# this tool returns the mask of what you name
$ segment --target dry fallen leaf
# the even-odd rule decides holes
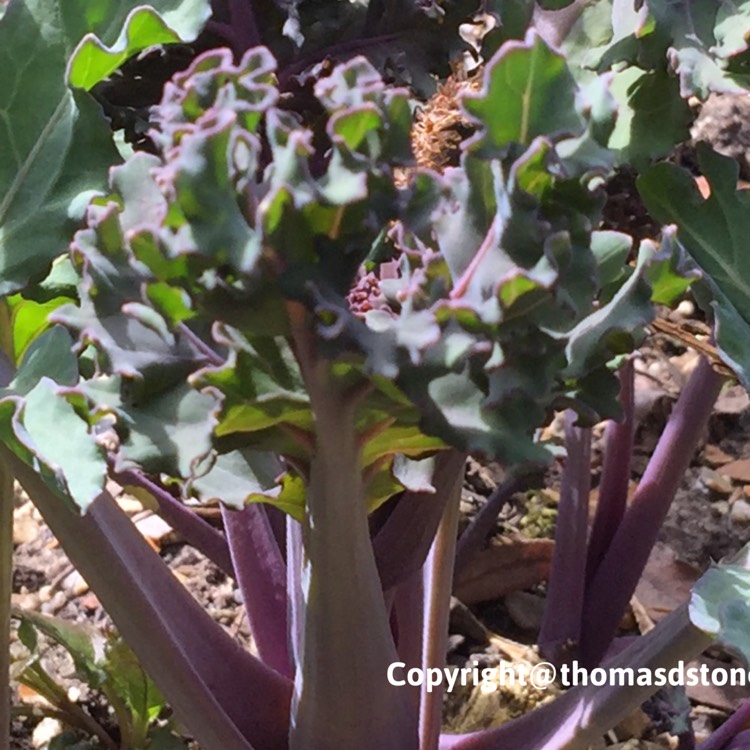
[[[547,539],[524,540],[518,539],[493,545],[476,553],[454,583],[454,595],[466,604],[470,604],[496,599],[512,592],[529,588],[548,578],[554,545],[554,541]]]
[[[669,546],[658,541],[653,549],[635,592],[636,599],[644,608],[649,618],[655,622],[659,622],[674,609],[688,601],[691,589],[700,576],[700,570],[678,559]]]
[[[693,702],[731,713],[735,711],[747,696],[747,688],[737,685],[733,686],[729,684],[724,686],[719,686],[711,684],[700,684],[686,687],[686,693]],[[702,656],[688,664],[688,668],[695,668],[700,669],[702,665],[706,664],[709,670],[718,669],[726,670],[730,665],[723,661],[704,656]]]
[[[711,467],[720,467],[734,460],[734,457],[724,452],[719,446],[710,443],[705,446],[703,454],[704,461]]]
[[[750,482],[750,459],[746,458],[727,463],[721,467],[721,474],[726,476],[735,481],[741,482],[746,484]]]

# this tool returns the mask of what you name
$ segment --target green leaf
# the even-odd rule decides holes
[[[25,299],[18,295],[14,295],[8,299],[11,310],[13,335],[14,355],[16,362],[20,361],[30,344],[52,325],[48,320],[49,314],[61,306],[69,302],[69,298],[60,297],[41,303]]]
[[[637,60],[643,67],[660,69],[678,76],[681,96],[686,99],[694,94],[704,100],[712,91],[739,93],[747,87],[747,76],[732,70],[732,63],[748,49],[748,38],[750,30],[750,4],[746,0],[730,3],[696,2],[692,0],[650,0],[636,12],[630,3],[620,3],[621,9],[613,11],[613,23],[617,23],[617,32],[601,60],[601,67],[608,67],[624,61],[634,64]]]
[[[608,146],[617,153],[618,161],[639,168],[647,166],[651,160],[662,157],[670,153],[676,144],[688,140],[693,115],[688,103],[680,96],[678,80],[664,70],[646,71],[634,66],[614,74],[611,84],[611,90],[618,104],[618,118]]]
[[[142,668],[134,652],[120,639],[108,644],[105,667],[110,682],[115,692],[127,705],[131,712],[136,737],[145,738],[150,724],[157,718],[166,704],[164,697]]]
[[[716,316],[716,342],[722,357],[735,371],[746,386],[750,386],[750,257],[747,252],[747,238],[750,234],[750,195],[737,189],[738,166],[735,161],[717,154],[704,144],[698,144],[698,163],[711,188],[711,196],[704,200],[691,174],[671,164],[657,164],[638,180],[638,188],[651,215],[662,223],[677,223],[679,241],[703,273],[705,288]]]
[[[58,481],[83,512],[103,490],[107,470],[104,452],[96,443],[89,431],[88,424],[79,416],[74,408],[62,395],[58,386],[46,376],[25,396],[23,410],[23,427],[27,434],[26,445],[58,477]],[[55,431],[50,430],[50,425],[55,425]],[[64,435],[65,439],[61,440],[59,435]]]
[[[597,262],[599,273],[599,282],[601,286],[605,287],[622,279],[625,272],[625,264],[632,248],[633,241],[631,237],[623,233],[612,231],[597,231],[592,233],[591,248]]]
[[[647,269],[646,277],[652,288],[652,301],[657,304],[666,305],[672,307],[680,300],[700,274],[691,261],[685,262],[685,252],[677,241],[675,228],[672,226],[663,228],[661,246]]]
[[[210,3],[203,0],[184,0],[168,11],[163,17],[152,8],[147,6],[134,8],[125,20],[123,29],[115,43],[108,46],[94,34],[87,34],[77,47],[70,61],[68,72],[68,82],[72,87],[89,90],[109,76],[128,58],[149,47],[164,44],[194,41],[211,13]],[[162,8],[168,3],[158,3]]]
[[[114,43],[129,12],[140,4],[134,0],[90,2],[82,0],[20,0],[9,4],[0,21],[0,69],[4,70],[0,88],[0,143],[4,144],[0,152],[0,295],[22,288],[30,278],[41,277],[52,260],[66,250],[69,238],[80,219],[87,201],[79,199],[105,187],[107,167],[119,160],[109,127],[95,101],[82,92],[70,92],[65,82],[67,62],[84,33],[95,33],[105,45]],[[189,18],[198,12],[203,19],[209,3],[196,0],[163,0],[155,4],[169,23],[173,13],[177,27],[195,25]],[[185,12],[184,21],[176,23]]]
[[[87,623],[77,623],[31,611],[14,608],[12,614],[15,619],[52,639],[67,650],[73,659],[76,671],[92,688],[100,688],[108,678],[105,670],[108,638],[98,629]]]
[[[234,508],[241,509],[247,501],[264,500],[274,501],[280,496],[282,489],[279,479],[284,472],[277,456],[272,453],[253,450],[236,450],[215,457],[212,465],[208,472],[194,479],[188,484],[187,492],[193,491],[205,502],[216,499]]]
[[[563,56],[551,50],[541,38],[531,31],[523,42],[508,41],[485,66],[483,90],[478,94],[464,96],[463,106],[470,117],[479,123],[483,131],[481,137],[473,143],[475,148],[484,146],[495,151],[503,149],[513,142],[528,146],[538,136],[581,134],[584,128],[584,121],[575,109],[576,84]]]
[[[0,22],[0,66],[4,72],[0,88],[0,109],[5,113],[0,122],[0,240],[0,293],[5,294],[25,285],[29,277],[42,275],[52,259],[64,251],[75,224],[82,216],[73,208],[80,193],[104,187],[107,167],[118,159],[112,143],[109,128],[94,102],[84,95],[68,91],[64,79],[67,59],[73,47],[87,29],[85,20],[64,9],[72,4],[54,0],[29,0],[10,4]]]
[[[644,278],[645,270],[653,256],[653,248],[645,244],[641,249],[636,268],[610,301],[587,317],[571,332],[566,352],[570,363],[566,371],[567,375],[580,377],[616,356],[630,351],[637,346],[643,335],[643,328],[653,319],[654,313],[651,303],[651,290]]]
[[[122,439],[116,457],[116,471],[139,467],[151,473],[165,472],[177,477],[187,478],[192,475],[194,469],[209,453],[212,447],[211,436],[216,423],[216,414],[221,404],[215,392],[202,393],[183,383],[137,403],[130,402],[127,387],[118,376],[100,376],[83,383],[80,388],[94,404],[94,414],[114,414],[117,418],[116,428]]]
[[[692,591],[689,607],[690,620],[698,628],[708,634],[715,636],[726,645],[738,650],[746,660],[750,663],[750,571],[748,567],[748,554],[750,550],[747,546],[730,563],[714,565],[699,579]]]
[[[60,326],[54,326],[38,336],[27,348],[15,377],[7,389],[0,391],[5,395],[16,395],[25,396],[38,384],[42,377],[48,377],[60,385],[75,385],[78,381],[78,366],[72,350],[73,341],[65,329]]]

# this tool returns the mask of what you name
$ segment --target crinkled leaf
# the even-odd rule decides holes
[[[618,29],[602,61],[607,66],[625,60],[634,63],[636,59],[662,67],[667,60],[670,71],[678,74],[682,98],[687,98],[693,94],[705,99],[711,91],[740,91],[746,88],[747,76],[732,71],[732,61],[748,49],[747,40],[750,29],[750,4],[745,0],[733,3],[715,3],[696,0],[649,0],[636,13],[628,2],[614,4],[626,8],[617,12]]]
[[[688,259],[684,250],[676,239],[676,230],[675,226],[663,227],[661,245],[648,268],[645,276],[652,288],[652,301],[658,304],[673,306],[686,292],[700,275],[692,260]]]
[[[631,164],[637,168],[648,165],[651,160],[662,157],[670,153],[676,144],[688,139],[693,115],[687,101],[680,96],[678,80],[663,70],[646,71],[634,66],[614,74],[611,84],[611,90],[619,105],[616,125],[608,144],[617,154],[619,163]]]
[[[643,278],[645,270],[653,255],[653,249],[646,244],[641,249],[636,269],[608,303],[587,317],[571,332],[566,354],[570,362],[567,373],[573,376],[581,376],[619,354],[628,352],[637,346],[643,335],[643,329],[653,318],[654,313],[651,303],[651,290]]]
[[[154,473],[164,472],[183,478],[190,477],[196,465],[208,455],[212,446],[211,436],[216,422],[216,414],[221,404],[215,393],[198,392],[185,383],[136,404],[129,401],[127,387],[123,388],[120,376],[101,376],[82,383],[81,389],[93,404],[95,414],[113,414],[116,418],[116,428],[120,437],[120,444],[116,456],[116,471],[123,471],[130,468],[141,467],[146,471]]]
[[[284,472],[276,455],[272,453],[253,450],[236,450],[215,457],[210,468],[206,473],[191,480],[187,488],[188,492],[195,492],[204,502],[215,499],[237,509],[242,508],[246,502],[261,499],[276,500],[283,491],[279,480]]]
[[[38,384],[42,377],[48,377],[60,385],[75,385],[78,380],[78,366],[72,350],[72,339],[62,326],[54,326],[40,334],[27,348],[17,372],[9,387],[0,391],[5,395],[13,395],[25,396]]]
[[[88,425],[78,414],[73,406],[63,396],[54,382],[45,376],[26,396],[23,403],[23,426],[29,440],[27,447],[32,450],[38,459],[53,471],[61,485],[80,508],[85,511],[92,501],[103,492],[106,475],[106,461],[102,448],[96,444],[94,437],[89,431]],[[56,426],[54,431],[50,431],[50,425]],[[66,436],[61,441],[60,435]]]
[[[507,42],[487,64],[484,73],[484,87],[479,94],[466,96],[463,101],[464,110],[482,127],[482,136],[475,143],[497,151],[513,143],[528,145],[539,135],[576,134],[582,132],[584,124],[574,107],[576,85],[563,56],[551,50],[539,36],[531,31],[524,42]]]
[[[399,454],[394,457],[392,471],[394,476],[406,490],[416,492],[435,493],[435,488],[431,482],[435,466],[435,457],[418,460],[413,460]]]
[[[632,238],[624,233],[613,231],[598,231],[592,233],[591,248],[597,263],[599,274],[599,282],[601,286],[605,287],[622,279],[625,272],[626,261],[632,248]]]
[[[132,9],[125,20],[123,28],[117,40],[110,46],[93,34],[87,34],[77,47],[70,61],[68,69],[68,82],[73,87],[89,90],[106,78],[130,57],[151,46],[194,40],[211,13],[210,3],[205,0],[183,0],[179,2],[166,3],[157,1],[157,5],[166,10],[163,16],[149,6],[141,6]]]
[[[748,547],[745,547],[730,564],[713,565],[699,580],[693,589],[690,601],[689,610],[690,619],[695,626],[707,633],[715,636],[725,644],[738,650],[746,660],[750,662],[750,572],[747,566]]]

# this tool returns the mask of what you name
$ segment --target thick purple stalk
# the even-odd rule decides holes
[[[613,539],[625,512],[630,479],[635,422],[634,393],[634,368],[632,360],[628,360],[620,371],[620,400],[623,411],[623,419],[619,422],[611,421],[607,426],[604,443],[605,447],[603,471],[599,491],[597,508],[589,542],[586,579],[590,582]]]
[[[443,451],[437,456],[435,472],[432,482],[436,490],[434,494],[407,492],[399,499],[395,508],[375,537],[372,544],[383,590],[388,591],[420,570],[425,562],[457,476],[463,477],[467,454],[456,450]]]
[[[1,651],[0,656],[0,748],[8,748],[10,735],[10,708],[11,702],[10,679],[10,630],[13,560],[14,492],[13,477],[5,463],[0,463],[0,647]]]
[[[602,659],[613,638],[620,620],[640,578],[670,505],[689,465],[706,426],[723,383],[723,377],[714,371],[705,358],[701,358],[676,404],[629,507],[606,554],[600,564],[587,590],[583,621],[584,625],[581,643],[581,658],[585,665],[594,666]]]
[[[10,708],[11,702],[10,679],[10,650],[9,650],[13,561],[13,516],[15,499],[12,474],[6,464],[0,464],[0,648],[2,652],[0,656],[0,747],[4,750],[9,747],[10,737]],[[12,352],[12,329],[7,302],[0,305],[0,323],[2,327],[0,338],[4,339],[0,348],[0,387],[6,387],[14,377],[15,369],[10,359],[5,352]]]
[[[397,648],[399,660],[405,664],[404,671],[414,668],[421,668],[423,664],[423,637],[425,617],[425,603],[424,580],[423,573],[419,571],[390,591],[393,597],[392,616],[395,617],[397,634]],[[415,712],[419,710],[420,698],[420,687],[408,685],[402,689],[408,690],[413,700]]]
[[[481,547],[497,522],[497,518],[504,505],[514,494],[527,488],[531,479],[531,476],[522,476],[517,474],[509,477],[493,491],[482,508],[461,535],[458,541],[454,566],[454,578],[459,578],[462,571]]]
[[[266,515],[281,555],[282,559],[286,562],[286,524],[287,514],[274,505],[266,505],[265,508]]]
[[[565,662],[571,654],[566,652],[567,646],[580,643],[582,625],[581,620],[584,603],[589,500],[591,485],[591,429],[575,427],[577,415],[569,409],[565,415],[565,441],[567,456],[562,476],[553,558],[539,640],[540,650],[555,663]]]
[[[256,503],[249,503],[241,510],[233,510],[222,505],[222,515],[237,582],[240,588],[252,636],[260,659],[285,677],[291,678],[293,674],[287,643],[287,611],[286,568],[264,507]]]
[[[236,577],[228,545],[225,536],[168,492],[146,476],[135,470],[127,470],[117,475],[117,481],[124,486],[131,485],[144,489],[154,497],[159,507],[159,515],[177,531],[193,546],[205,555],[230,577]]]
[[[434,541],[424,566],[424,629],[422,662],[423,674],[432,668],[444,669],[446,663],[449,617],[460,501],[463,476],[463,472],[454,478],[452,487],[446,488],[449,492],[449,498]],[[424,683],[421,692],[419,726],[420,750],[437,750],[440,736],[443,704],[443,683],[429,691]]]
[[[287,750],[291,683],[244,650],[209,616],[177,580],[108,493],[102,493],[83,517],[74,513],[47,486],[37,473],[6,448],[0,447],[0,456],[6,461],[81,574],[91,586],[123,636],[169,702],[178,718],[205,750]]]
[[[512,747],[527,750],[584,750],[600,742],[602,736],[630,714],[658,689],[654,685],[638,685],[634,678],[635,685],[622,687],[614,679],[601,686],[590,685],[574,687],[553,701],[526,714],[522,717],[495,729],[464,735],[441,735],[440,750],[507,750]],[[687,604],[674,611],[647,634],[637,639],[617,656],[605,664],[606,669],[633,668],[635,678],[641,669],[648,670],[649,675],[659,668],[670,669],[681,661],[686,663],[695,658],[712,642],[711,637],[694,627],[689,618]]]
[[[745,730],[736,735],[729,744],[725,745],[725,750],[750,750],[750,730]],[[700,748],[704,748],[705,743],[700,746]]]
[[[307,390],[315,420],[316,438],[311,461],[305,515],[302,523],[303,567],[300,581],[305,608],[302,637],[296,666],[293,720],[290,729],[290,750],[341,750],[346,747],[361,750],[417,750],[417,717],[408,693],[388,682],[388,666],[398,659],[371,544],[361,465],[361,448],[354,415],[360,396],[346,390],[331,372],[331,363],[317,354],[311,322],[305,312],[292,306],[290,313],[296,354]]]
[[[699,750],[735,750],[750,748],[750,730],[746,730],[750,723],[750,698],[747,698],[733,714],[705,741],[699,745]]]

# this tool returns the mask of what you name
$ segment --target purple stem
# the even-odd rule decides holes
[[[631,503],[617,531],[586,592],[581,645],[581,659],[586,666],[592,667],[599,663],[614,637],[617,627],[644,569],[670,505],[680,485],[709,419],[723,383],[723,377],[714,371],[702,356],[675,406]]]
[[[158,504],[160,516],[177,531],[184,536],[189,543],[205,555],[230,577],[236,577],[227,540],[220,532],[157,484],[136,470],[126,470],[115,477],[122,486],[131,485],[142,488],[154,497]]]
[[[424,619],[422,664],[424,674],[431,668],[445,669],[451,595],[461,492],[463,472],[454,476],[453,485],[445,488],[448,492],[448,500],[433,543],[424,566]],[[420,750],[437,750],[440,736],[443,702],[443,682],[429,691],[423,683],[421,692],[419,726]]]
[[[287,514],[280,510],[277,506],[268,504],[264,507],[270,526],[283,560],[286,562],[286,524]]]
[[[432,482],[436,490],[434,494],[407,492],[399,499],[395,508],[373,540],[373,548],[383,590],[388,591],[421,569],[426,559],[457,476],[463,477],[466,454],[456,450],[448,450],[438,455]]]
[[[208,360],[213,366],[220,366],[224,364],[224,359],[216,352],[191,329],[184,323],[178,325],[179,332],[189,341],[197,352]]]
[[[392,591],[393,597],[393,612],[396,620],[397,638],[397,649],[399,658],[405,665],[404,671],[414,668],[422,668],[423,655],[424,605],[424,582],[421,570],[403,582]],[[420,699],[420,687],[408,685],[403,688],[409,691],[413,697],[415,711],[418,711]]]
[[[531,481],[531,476],[515,474],[509,477],[494,490],[473,520],[461,535],[458,541],[454,569],[454,577],[458,578],[466,566],[481,547],[497,522],[497,518],[505,503],[517,492],[527,489]]]
[[[108,493],[102,493],[83,517],[71,511],[33,469],[3,446],[0,453],[45,519],[77,569],[89,583],[120,632],[172,706],[178,719],[203,747],[231,750],[287,750],[291,683],[248,653],[216,623],[182,586]]]
[[[554,551],[543,618],[539,638],[539,645],[542,652],[556,663],[564,662],[571,654],[566,652],[570,645],[577,645],[580,641],[582,625],[581,619],[584,603],[589,498],[591,486],[591,429],[575,427],[577,414],[569,409],[565,415],[565,438],[567,457],[562,475]]]
[[[250,503],[240,510],[232,510],[223,505],[221,511],[237,582],[241,591],[253,639],[260,659],[283,676],[291,678],[293,674],[287,646],[287,605],[286,568],[263,505]]]
[[[721,750],[725,747],[729,750],[738,750],[750,747],[750,732],[747,728],[750,724],[750,698],[747,698],[740,706],[718,729],[711,734],[709,738],[698,746],[699,750]]]
[[[605,455],[596,513],[589,542],[586,579],[589,584],[610,545],[625,513],[631,472],[632,454],[635,424],[634,393],[634,368],[632,360],[628,360],[620,371],[621,388],[620,393],[620,400],[623,410],[623,418],[621,422],[610,421],[605,432]]]

